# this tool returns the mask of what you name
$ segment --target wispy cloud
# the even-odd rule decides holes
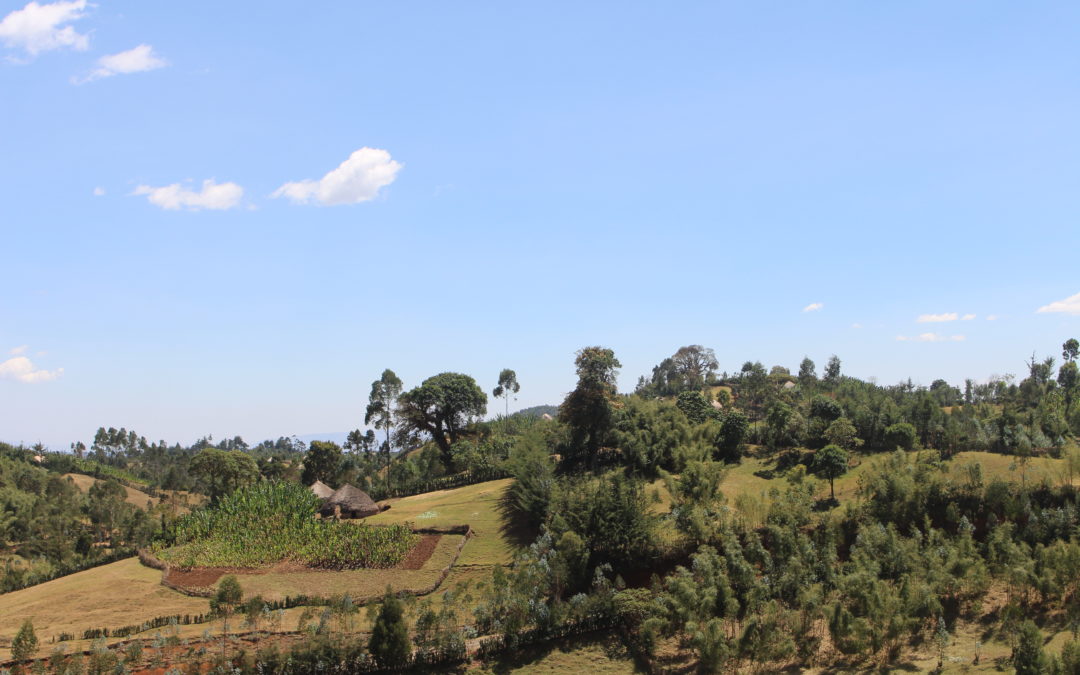
[[[999,317],[998,315],[992,314],[986,317],[987,322],[988,321],[996,321]]]
[[[36,383],[54,380],[63,375],[63,367],[52,371],[37,368],[30,359],[24,356],[16,356],[0,363],[0,379],[11,379],[26,383]]]
[[[98,67],[85,77],[72,79],[73,83],[80,84],[120,74],[129,74],[159,69],[169,64],[153,52],[152,45],[142,44],[129,50],[101,57],[97,62]]]
[[[17,356],[25,353],[28,349],[28,345],[21,345],[11,349],[9,353],[13,356]]]
[[[166,210],[184,210],[196,211],[204,209],[213,210],[226,210],[238,206],[243,195],[243,188],[236,183],[228,182],[219,184],[211,179],[203,181],[201,190],[197,191],[184,187],[180,182],[161,187],[141,185],[134,190],[133,195],[146,195],[149,202]]]
[[[967,338],[963,335],[957,335],[945,336],[929,332],[920,334],[916,336],[905,336],[901,335],[896,337],[896,341],[925,342],[958,342],[963,341]]]
[[[95,187],[93,190],[93,195],[97,197],[103,196],[107,193],[106,192],[104,188],[99,186],[100,187]]]
[[[825,303],[815,302],[808,305],[802,309],[802,313],[811,312],[822,310]]]
[[[393,183],[402,164],[392,159],[387,150],[364,147],[353,152],[349,158],[318,180],[309,179],[295,182],[287,182],[271,194],[273,198],[285,197],[297,204],[337,205],[356,204],[374,199],[382,188]]]
[[[961,318],[961,320],[966,321],[974,320],[976,318],[976,314],[972,313],[967,313],[969,314],[964,314]]]
[[[89,36],[77,32],[74,27],[67,25],[85,16],[86,0],[74,0],[43,4],[31,2],[21,9],[8,13],[0,23],[0,39],[8,48],[21,49],[32,58],[42,52],[65,48],[84,50],[89,46]]]
[[[939,322],[949,322],[959,320],[959,314],[955,312],[950,313],[932,314],[923,314],[917,317],[916,322],[920,323]]]
[[[1080,292],[1063,300],[1055,301],[1039,308],[1036,313],[1062,313],[1072,315],[1080,315]]]

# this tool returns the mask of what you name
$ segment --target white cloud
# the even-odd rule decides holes
[[[211,179],[203,181],[201,191],[195,191],[184,187],[179,183],[161,187],[153,187],[145,185],[138,186],[132,194],[137,195],[147,195],[148,202],[167,210],[176,210],[185,209],[195,211],[203,209],[218,210],[226,210],[237,206],[243,195],[243,188],[236,183],[228,182],[219,184]]]
[[[918,323],[937,322],[945,322],[956,321],[959,317],[958,313],[952,312],[954,313],[930,314],[924,314],[919,316],[916,320]]]
[[[810,304],[803,308],[802,312],[806,313],[807,312],[819,311],[824,307],[824,303],[816,302]]]
[[[961,318],[961,320],[966,321],[973,320],[976,318],[976,314],[972,313],[967,313],[969,314],[964,314]]]
[[[916,336],[897,336],[896,341],[929,342],[948,342],[950,341],[957,342],[963,341],[967,338],[963,335],[958,335],[946,336],[933,333],[923,333]]]
[[[95,187],[93,191],[93,195],[98,197],[103,196],[107,193],[106,192],[105,189],[99,186],[100,187]]]
[[[27,345],[20,345],[10,350],[10,355],[17,356],[23,354],[27,351],[28,347]]]
[[[863,324],[855,322],[857,323],[853,323],[851,327],[854,329],[861,329]]]
[[[37,369],[28,357],[22,356],[17,356],[0,363],[0,378],[14,379],[26,383],[48,382],[61,376],[63,372],[62,368],[52,371]]]
[[[988,321],[994,321],[998,319],[998,315],[991,314],[986,317],[987,322]]]
[[[356,204],[374,199],[381,188],[391,184],[395,179],[397,173],[403,165],[393,159],[387,150],[364,147],[353,152],[347,160],[318,180],[306,180],[285,183],[272,194],[272,198],[285,197],[295,203],[329,205]]]
[[[69,47],[78,50],[85,50],[89,43],[88,36],[79,33],[69,24],[83,17],[87,4],[86,0],[74,0],[43,4],[31,2],[22,9],[11,12],[0,22],[0,39],[8,48],[21,48],[31,56],[47,51]]]
[[[151,45],[141,44],[130,50],[101,57],[98,61],[98,68],[85,77],[81,78],[73,78],[73,82],[79,84],[120,74],[128,74],[148,71],[164,67],[169,63],[154,53]]]
[[[1080,315],[1080,292],[1063,300],[1053,302],[1038,309],[1036,313],[1063,313],[1073,315]]]

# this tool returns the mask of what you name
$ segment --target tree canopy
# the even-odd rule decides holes
[[[402,425],[413,432],[430,434],[442,453],[444,463],[448,466],[454,465],[450,446],[457,442],[463,429],[473,421],[486,413],[487,397],[471,376],[450,372],[445,372],[426,379],[421,385],[401,395],[399,399],[398,414]]]

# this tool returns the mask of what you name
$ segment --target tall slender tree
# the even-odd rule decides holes
[[[504,415],[508,417],[508,402],[510,397],[520,391],[520,386],[517,380],[516,372],[511,369],[503,369],[500,373],[497,386],[493,389],[493,396],[496,398],[503,398],[505,411]]]
[[[385,430],[386,438],[384,449],[386,459],[387,479],[389,479],[389,467],[391,447],[391,434],[394,424],[393,414],[397,400],[401,393],[403,387],[402,382],[391,369],[385,369],[379,379],[373,382],[365,415],[365,424],[369,424],[378,429]]]
[[[593,345],[579,350],[575,362],[578,378],[578,384],[574,391],[570,392],[560,407],[559,417],[570,428],[572,450],[590,462],[591,467],[595,470],[598,451],[613,427],[613,416],[612,401],[615,397],[618,370],[621,366],[612,349]]]

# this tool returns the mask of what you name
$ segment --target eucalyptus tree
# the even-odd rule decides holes
[[[517,380],[516,372],[511,369],[504,369],[499,373],[498,383],[492,392],[494,397],[504,399],[505,415],[508,416],[508,402],[510,397],[520,391],[520,385]]]
[[[394,412],[397,401],[402,391],[403,383],[391,369],[385,369],[379,379],[373,382],[365,415],[365,424],[371,425],[376,429],[383,429],[386,434],[384,449],[386,460],[386,466],[389,467],[391,448],[391,433],[394,426]]]

